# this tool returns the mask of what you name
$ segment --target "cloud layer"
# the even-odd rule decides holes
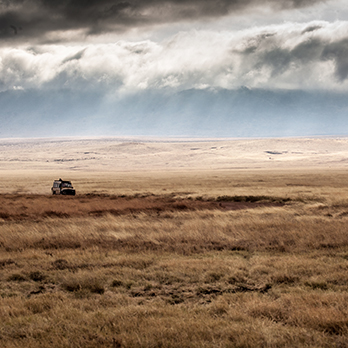
[[[234,32],[197,31],[193,30],[179,33],[160,43],[149,40],[134,42],[121,41],[111,44],[92,44],[76,46],[52,45],[15,48],[0,48],[0,91],[15,89],[46,88],[59,89],[64,88],[75,89],[100,89],[110,96],[117,94],[147,89],[161,89],[169,88],[179,90],[194,88],[222,88],[233,89],[243,85],[254,88],[321,89],[329,89],[346,90],[348,86],[348,22],[339,22],[331,23],[319,21],[302,24],[290,23]]]
[[[147,27],[159,24],[221,17],[231,14],[245,13],[255,9],[277,11],[288,9],[301,8],[327,2],[328,0],[221,0],[214,1],[206,0],[138,0],[121,1],[109,0],[61,0],[57,1],[47,0],[0,0],[0,39],[5,40],[59,40],[59,32],[77,31],[82,35],[88,36],[113,31],[125,31],[137,27]],[[66,35],[64,40],[69,39]]]

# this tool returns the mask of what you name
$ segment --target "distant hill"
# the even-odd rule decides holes
[[[309,92],[298,90],[263,90],[243,87],[235,90],[217,89],[193,89],[177,92],[170,90],[148,90],[121,97],[117,96],[112,98],[96,91],[83,92],[66,89],[62,90],[14,90],[0,93],[0,137],[33,137],[79,135],[142,135],[175,136],[226,137],[268,137],[322,135],[348,135],[348,99],[345,93]]]

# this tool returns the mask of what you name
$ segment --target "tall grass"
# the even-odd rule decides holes
[[[80,217],[77,204],[75,213],[68,217],[48,215],[39,219],[0,219],[0,346],[8,348],[17,347],[303,347],[348,347],[348,213],[348,206],[343,183],[341,194],[334,178],[318,188],[298,176],[291,180],[304,183],[298,190],[310,192],[286,192],[274,176],[275,187],[271,186],[270,178],[261,188],[244,181],[244,197],[259,196],[292,198],[285,206],[237,210],[193,210],[133,211],[124,215],[106,214]],[[216,200],[218,196],[241,196],[241,192],[221,191],[208,186],[208,192],[200,191],[197,185],[184,192],[182,184],[171,198],[180,205],[180,199]]]
[[[348,215],[339,213],[334,217],[330,214],[325,213],[321,207],[306,209],[294,206],[283,208],[262,208],[240,211],[208,211],[148,213],[135,213],[122,216],[109,215],[98,218],[65,219],[49,218],[39,223],[34,223],[30,221],[18,222],[3,222],[1,227],[0,244],[5,251],[22,251],[28,249],[42,250],[75,249],[81,249],[94,247],[107,250],[124,250],[135,252],[150,250],[162,252],[189,253],[202,252],[212,250],[229,250],[299,252],[320,249],[337,249],[346,247],[348,243],[347,234],[347,225]]]

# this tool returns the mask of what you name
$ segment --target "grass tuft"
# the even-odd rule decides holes
[[[94,294],[103,294],[105,291],[105,287],[103,282],[101,279],[82,273],[84,274],[78,274],[66,276],[61,283],[62,288],[69,292],[79,292],[83,293],[88,292]]]
[[[12,281],[21,282],[28,280],[27,279],[24,275],[17,273],[13,273],[15,274],[11,274],[7,279],[8,281]]]

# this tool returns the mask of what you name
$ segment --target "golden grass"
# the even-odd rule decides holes
[[[235,186],[226,186],[231,174],[217,172],[208,174],[159,175],[151,190],[151,179],[138,176],[123,178],[124,188],[109,186],[116,178],[97,176],[90,186],[99,187],[104,196],[98,196],[96,201],[77,196],[75,201],[70,197],[65,202],[77,202],[69,217],[42,215],[38,220],[28,213],[27,219],[0,219],[0,347],[277,347],[348,347],[348,211],[347,184],[342,172],[322,173],[297,172],[292,174],[283,173],[233,174]],[[262,196],[290,199],[284,206],[261,206],[252,209],[230,210],[194,205],[205,201],[214,202],[220,196]],[[21,207],[25,201],[34,202],[38,212],[52,210],[50,197],[36,196],[29,200],[23,193],[16,196]],[[134,202],[134,193],[140,208],[120,215],[111,212],[107,201]],[[148,198],[173,201],[167,210],[147,210]],[[1,209],[14,216],[15,197],[11,196],[7,206]],[[172,209],[183,202],[192,203],[192,209]],[[100,209],[104,214],[89,216],[88,211]],[[81,192],[87,194],[87,186],[82,185]],[[58,205],[65,203],[58,197]]]

